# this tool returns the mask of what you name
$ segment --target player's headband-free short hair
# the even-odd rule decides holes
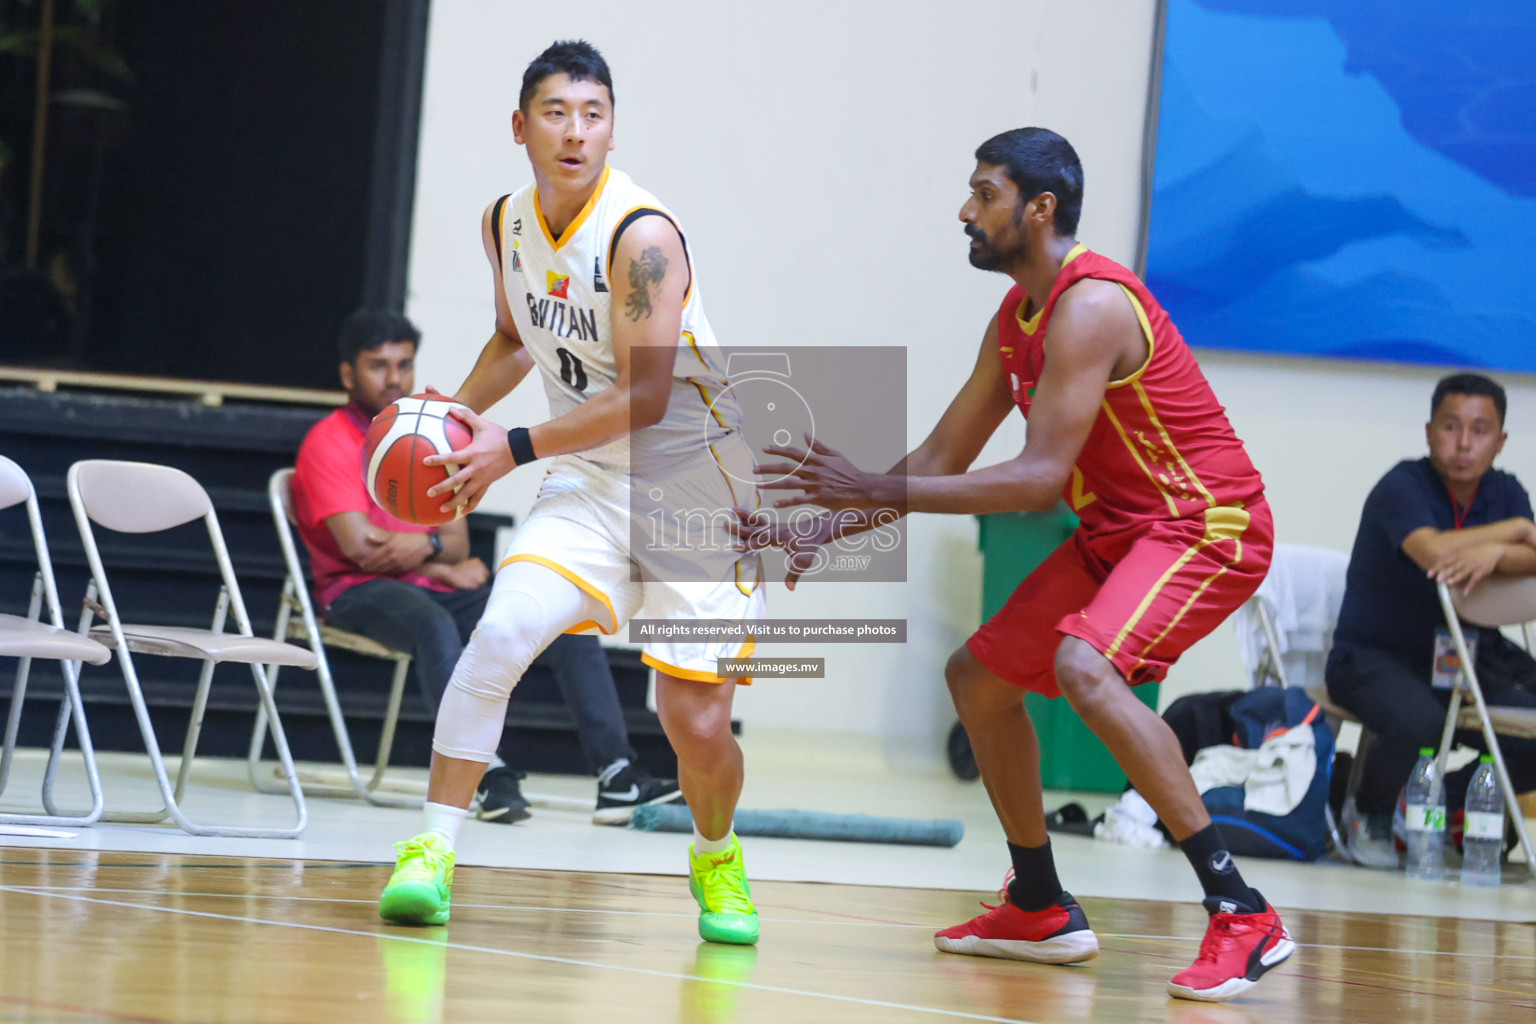
[[[342,324],[338,344],[338,354],[342,362],[355,364],[358,355],[364,351],[372,351],[389,342],[411,342],[419,348],[420,332],[404,315],[385,310],[364,308],[352,313]]]
[[[583,40],[564,40],[555,42],[531,62],[524,74],[519,99],[519,107],[526,114],[530,103],[543,80],[556,74],[564,74],[575,81],[594,81],[607,88],[612,106],[614,94],[609,68],[600,52],[591,44]]]
[[[1452,394],[1488,397],[1494,402],[1501,427],[1505,420],[1507,405],[1506,393],[1502,386],[1490,378],[1478,373],[1463,372],[1450,375],[1437,382],[1432,398],[1431,419],[1437,414],[1445,397]]]
[[[1045,128],[1026,127],[1003,132],[984,142],[975,152],[975,159],[987,165],[1004,167],[1019,190],[1021,199],[1025,202],[1044,192],[1052,192],[1057,201],[1054,219],[1055,232],[1063,237],[1076,234],[1082,206],[1084,179],[1080,161],[1074,149],[1064,137]]]

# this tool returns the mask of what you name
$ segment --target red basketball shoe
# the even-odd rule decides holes
[[[1212,896],[1203,902],[1211,915],[1207,931],[1195,963],[1168,981],[1167,992],[1175,998],[1214,1002],[1230,999],[1248,990],[1266,973],[1288,958],[1294,950],[1294,944],[1275,910],[1265,900],[1263,912],[1235,913],[1235,903]]]
[[[959,925],[935,933],[935,947],[941,951],[1054,964],[1062,964],[1090,960],[1098,954],[1098,942],[1075,898],[1063,892],[1055,905],[1033,912],[1021,910],[1009,900],[1007,882],[1013,877],[1010,871],[999,894],[1001,901],[997,906],[982,903],[988,912]]]

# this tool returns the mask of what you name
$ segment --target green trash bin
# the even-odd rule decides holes
[[[1003,606],[1021,581],[1070,536],[1079,521],[1063,504],[1050,512],[1014,512],[979,515],[980,545],[983,556],[983,617],[989,619]],[[1074,712],[1065,697],[1047,698],[1030,692],[1024,700],[1040,739],[1043,784],[1046,788],[1118,793],[1126,786],[1126,776],[1105,747]],[[1133,688],[1134,694],[1155,711],[1158,698],[1158,684],[1149,683]]]

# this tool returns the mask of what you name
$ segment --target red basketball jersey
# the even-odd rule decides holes
[[[1044,344],[1054,306],[1066,289],[1085,277],[1113,281],[1123,288],[1149,341],[1150,354],[1145,364],[1127,378],[1109,383],[1100,411],[1064,491],[1064,498],[1090,534],[1107,533],[1148,523],[1201,515],[1212,506],[1246,506],[1262,499],[1263,484],[1181,334],[1142,282],[1128,269],[1079,245],[1069,254],[1043,308],[1032,319],[1024,319],[1027,294],[1016,285],[1004,299],[997,319],[1002,360],[1016,401],[1026,418],[1044,363]]]

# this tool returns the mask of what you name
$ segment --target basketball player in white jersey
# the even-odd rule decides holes
[[[474,442],[450,456],[462,469],[430,493],[471,510],[493,482],[518,466],[540,459],[547,470],[539,496],[501,563],[484,616],[459,662],[438,713],[424,833],[400,844],[396,869],[380,900],[381,916],[403,925],[447,922],[457,832],[501,732],[508,695],[534,657],[561,632],[594,627],[612,634],[633,617],[695,621],[757,619],[764,614],[759,555],[736,553],[729,509],[755,503],[752,454],[741,435],[741,412],[729,393],[681,230],[663,205],[605,162],[613,143],[613,96],[609,70],[597,50],[585,42],[558,42],[527,68],[512,130],[533,164],[534,182],[488,208],[481,228],[495,275],[495,331],[456,397],[470,408]],[[699,935],[716,943],[755,944],[760,930],[732,821],[743,778],[742,755],[729,726],[735,680],[717,675],[717,659],[748,654],[752,645],[733,640],[719,643],[646,643],[642,656],[657,672],[657,711],[678,757],[680,782],[694,821],[689,887],[700,905]],[[479,416],[536,369],[543,378],[553,418],[534,427],[507,430]]]

